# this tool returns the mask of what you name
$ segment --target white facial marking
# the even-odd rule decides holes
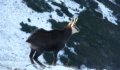
[[[80,31],[75,28],[76,21],[77,23],[78,18],[74,18],[69,22],[68,27],[69,25],[72,29],[72,34],[78,33]]]
[[[77,23],[78,18],[74,18],[72,24],[71,22],[72,34],[78,33],[80,31],[75,28],[76,21]]]
[[[78,33],[80,31],[78,30],[74,27],[72,27],[72,34]]]

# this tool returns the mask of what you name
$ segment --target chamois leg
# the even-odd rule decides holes
[[[56,65],[57,57],[58,51],[54,51],[53,60],[52,64],[55,65]]]
[[[38,61],[38,57],[43,53],[41,52],[36,52],[34,57],[33,57],[36,62],[37,63],[41,66],[45,67],[45,65],[44,65],[40,62]]]
[[[31,48],[30,54],[29,57],[32,64],[34,64],[33,57],[35,52],[36,51]]]

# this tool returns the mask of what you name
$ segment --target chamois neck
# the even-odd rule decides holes
[[[72,34],[72,29],[67,27],[63,29],[64,31],[64,39],[67,41],[69,39]]]

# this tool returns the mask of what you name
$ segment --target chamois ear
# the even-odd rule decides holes
[[[76,18],[75,19],[75,24],[78,20],[78,17]]]
[[[73,18],[68,24],[67,26],[71,26],[73,22]]]
[[[76,18],[72,18],[72,19],[68,24],[67,26],[72,27],[75,25],[78,19],[78,17]]]

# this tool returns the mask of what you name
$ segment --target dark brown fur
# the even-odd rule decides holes
[[[47,31],[43,29],[41,29],[35,30],[27,40],[27,42],[31,44],[31,48],[30,57],[31,62],[34,63],[33,59],[40,65],[44,65],[38,61],[38,58],[41,54],[42,53],[45,51],[53,51],[54,53],[54,60],[53,58],[54,62],[53,60],[54,64],[55,64],[57,60],[57,54],[59,51],[60,50],[63,48],[64,48],[65,44],[72,34],[72,30],[71,27],[65,27],[64,29],[60,30],[54,29],[56,30]]]

